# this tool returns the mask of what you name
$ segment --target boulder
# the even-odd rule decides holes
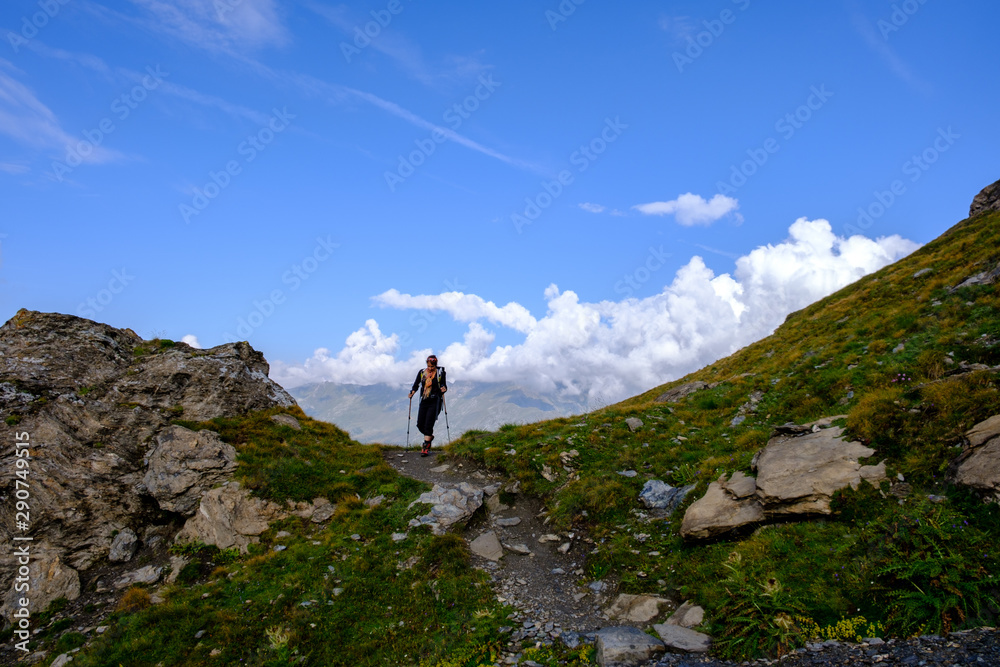
[[[657,403],[676,403],[691,394],[704,389],[708,387],[708,383],[701,381],[693,381],[672,388],[659,395],[654,401]]]
[[[859,464],[858,459],[874,455],[875,451],[857,442],[847,442],[842,439],[842,428],[834,427],[811,432],[797,437],[773,437],[756,459],[756,494],[769,516],[796,514],[829,514],[831,498],[836,491],[848,487],[857,488],[863,479],[875,484],[886,477],[884,462],[874,467]]]
[[[647,623],[659,616],[662,607],[671,607],[675,604],[669,599],[646,595],[619,594],[609,607],[605,611],[605,615],[608,619],[641,624]]]
[[[156,445],[148,456],[149,465],[142,482],[162,509],[190,516],[195,512],[202,497],[212,487],[229,480],[236,467],[236,451],[234,447],[222,441],[217,433],[208,430],[192,431],[183,427],[174,425],[166,428],[156,438]]]
[[[153,584],[159,581],[164,567],[149,565],[132,572],[126,573],[114,582],[114,588],[119,589],[125,588],[137,584]]]
[[[439,535],[444,534],[452,526],[461,525],[482,505],[483,491],[466,482],[462,482],[456,485],[435,484],[430,492],[425,492],[409,506],[424,503],[433,505],[429,514],[410,520],[409,525],[413,527],[424,525],[429,526],[434,534]]]
[[[701,624],[704,619],[704,609],[689,600],[683,603],[666,621],[666,625],[676,625],[687,628],[692,628]]]
[[[139,546],[139,539],[135,532],[127,527],[115,536],[110,547],[109,560],[113,562],[123,562],[131,560]]]
[[[641,419],[634,417],[630,417],[625,420],[627,426],[632,433],[642,428],[644,424]]]
[[[11,614],[20,608],[19,599],[26,596],[29,602],[28,609],[32,614],[44,611],[52,601],[62,598],[72,601],[80,596],[81,588],[79,575],[76,570],[62,562],[58,556],[51,553],[37,552],[34,544],[31,550],[32,556],[28,565],[29,571],[27,583],[29,587],[30,595],[18,591],[12,586],[6,590],[0,610],[0,617],[13,621]],[[8,568],[12,576],[18,570],[13,567]]]
[[[276,423],[287,426],[297,431],[301,431],[302,429],[300,422],[294,417],[287,414],[282,413],[280,414],[271,415],[270,419]]]
[[[633,665],[649,661],[666,650],[663,642],[645,633],[638,628],[626,626],[604,628],[596,632],[596,640],[595,644],[597,664],[605,667]]]
[[[499,540],[493,531],[488,531],[478,537],[470,543],[470,550],[476,555],[494,562],[499,561],[503,554],[503,548]]]
[[[668,514],[672,513],[684,500],[689,493],[694,489],[696,485],[690,485],[683,487],[673,487],[660,480],[653,479],[646,482],[639,496],[639,500],[649,509],[663,509]]]
[[[992,184],[987,186],[975,196],[970,206],[969,217],[971,218],[987,212],[996,211],[1000,211],[1000,180]]]
[[[211,490],[202,498],[197,513],[187,521],[175,538],[177,542],[199,541],[223,549],[235,547],[246,554],[248,544],[259,542],[258,536],[268,528],[269,523],[288,516],[281,506],[269,501],[253,497],[236,482],[231,482],[224,486]]]
[[[688,653],[706,653],[710,649],[711,641],[710,636],[679,625],[667,624],[656,624],[654,629],[661,638],[667,648]]]
[[[710,484],[705,495],[688,507],[683,519],[680,534],[686,539],[705,539],[717,536],[746,525],[760,522],[765,519],[764,509],[755,495],[747,498],[737,498],[725,486],[726,480],[724,475],[717,481]]]
[[[965,435],[965,445],[961,454],[950,466],[949,474],[955,483],[971,487],[987,494],[1000,501],[1000,415],[996,415],[973,426]]]

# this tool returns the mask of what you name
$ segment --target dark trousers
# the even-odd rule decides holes
[[[429,396],[431,397],[421,399],[418,411],[417,428],[424,436],[432,436],[434,424],[440,412],[442,404],[442,397],[438,396]]]

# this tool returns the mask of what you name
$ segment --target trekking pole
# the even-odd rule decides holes
[[[449,447],[451,443],[450,434],[450,427],[448,423],[448,416],[446,404],[444,396],[442,394],[442,406],[443,406],[446,418],[446,428],[448,436],[448,441]]]
[[[408,450],[408,445],[410,429],[410,425],[412,408],[412,396],[413,395],[409,396],[408,419],[406,439],[406,447]]]

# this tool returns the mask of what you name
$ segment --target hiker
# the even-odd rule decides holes
[[[429,456],[433,434],[433,427],[443,405],[443,394],[447,391],[445,371],[444,367],[438,367],[436,356],[432,354],[426,358],[427,367],[418,372],[409,394],[410,399],[420,389],[420,400],[418,412],[417,428],[424,435],[421,456]]]

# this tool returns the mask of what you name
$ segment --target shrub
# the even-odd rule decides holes
[[[120,600],[116,608],[119,612],[134,613],[140,611],[151,605],[151,597],[148,591],[138,586],[131,586],[125,593]]]
[[[922,500],[912,504],[893,507],[866,527],[857,544],[865,564],[861,572],[868,575],[873,604],[887,612],[886,628],[892,632],[904,635],[946,632],[984,619],[997,604],[996,588],[1000,586],[999,563],[993,540],[987,534],[971,525],[965,517],[945,504]]]
[[[471,561],[471,554],[465,541],[461,536],[451,533],[432,537],[421,553],[419,567],[425,571],[440,576],[457,576],[468,568]]]
[[[729,598],[716,613],[713,622],[713,653],[724,659],[746,660],[763,656],[781,656],[802,645],[809,637],[809,633],[796,619],[805,616],[803,605],[794,598],[790,590],[773,577],[749,571],[738,552],[733,552],[725,566],[730,571],[724,585]]]

